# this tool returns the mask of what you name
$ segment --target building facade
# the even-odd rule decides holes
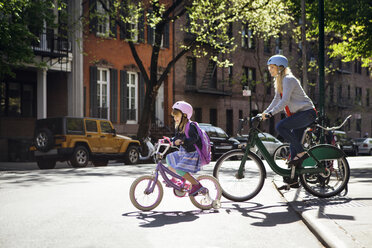
[[[83,97],[82,72],[82,52],[77,44],[76,40],[82,39],[82,31],[77,27],[67,38],[63,36],[58,28],[51,28],[45,27],[44,32],[40,34],[39,42],[32,44],[36,63],[42,62],[46,66],[40,67],[33,64],[27,65],[14,71],[15,77],[4,78],[0,83],[0,161],[21,161],[30,159],[28,150],[33,138],[35,120],[48,117],[68,115],[75,116],[82,116],[83,112],[82,95]],[[61,23],[62,19],[57,18],[58,25],[69,25],[72,23],[77,23],[82,13],[81,1],[74,1],[70,0],[66,2],[68,7],[67,11],[71,18],[71,23]],[[59,16],[58,10],[54,9],[56,17]]]
[[[130,47],[127,41],[131,40],[146,71],[149,73],[152,51],[152,46],[154,42],[154,30],[147,23],[146,16],[146,12],[152,9],[147,9],[139,18],[135,19],[132,23],[121,26],[116,22],[108,17],[104,17],[99,21],[91,16],[95,13],[104,15],[105,11],[100,1],[91,0],[84,3],[84,11],[85,15],[92,15],[88,18],[91,22],[85,27],[84,48],[84,115],[87,116],[103,118],[111,120],[115,127],[118,133],[132,136],[136,135],[139,125],[139,119],[142,113],[146,87],[143,76],[134,58]],[[168,114],[168,104],[172,98],[173,88],[172,90],[173,73],[170,73],[168,77],[159,89],[153,118],[160,125],[164,125],[168,120],[163,117]],[[162,44],[159,56],[159,68],[165,68],[172,58],[173,36],[172,26],[166,25],[162,39]],[[133,32],[127,32],[126,29],[131,29]],[[158,75],[162,72],[159,70]]]

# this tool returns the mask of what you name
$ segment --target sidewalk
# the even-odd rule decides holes
[[[346,196],[341,196],[325,199],[318,198],[308,194],[302,187],[298,189],[292,189],[288,191],[282,190],[280,192],[292,208],[300,215],[303,220],[309,227],[323,242],[328,247],[346,248],[357,247],[372,247],[372,161],[371,157],[348,157],[351,174],[348,186],[348,192]],[[283,185],[281,177],[275,176],[273,183],[279,187]]]

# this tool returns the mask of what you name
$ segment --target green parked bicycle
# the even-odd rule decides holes
[[[299,175],[300,181],[305,190],[311,194],[321,198],[326,198],[334,196],[342,192],[347,185],[350,175],[350,171],[346,156],[343,151],[334,146],[326,144],[322,144],[311,147],[307,151],[309,158],[305,159],[300,168],[286,168],[280,167],[269,153],[258,136],[261,131],[257,128],[262,120],[261,115],[252,118],[252,127],[250,128],[246,147],[242,149],[238,149],[230,151],[221,156],[216,163],[214,168],[213,175],[218,179],[222,189],[223,196],[233,201],[245,201],[251,199],[257,195],[263,187],[266,176],[266,170],[262,161],[250,148],[256,146],[272,170],[280,176],[293,178],[295,175]]]

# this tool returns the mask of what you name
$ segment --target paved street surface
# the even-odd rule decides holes
[[[249,202],[237,203],[223,199],[221,208],[217,210],[201,211],[194,207],[188,198],[176,198],[170,189],[166,188],[162,203],[152,212],[139,211],[133,207],[129,199],[129,187],[136,177],[147,174],[153,170],[153,165],[128,166],[112,164],[107,167],[76,169],[69,168],[64,164],[58,164],[59,169],[49,170],[36,170],[36,164],[2,164],[0,174],[0,248],[45,247],[137,247],[203,247],[207,248],[218,247],[228,248],[247,247],[324,247],[301,220],[299,215],[288,205],[283,197],[276,191],[271,178],[267,178],[265,185],[260,194]],[[212,166],[208,166],[207,170],[200,173],[211,174]],[[14,166],[15,170],[3,169]]]
[[[304,189],[300,189],[287,191],[282,191],[283,195],[293,209],[299,213],[302,218],[319,236],[327,246],[340,248],[365,247],[372,247],[372,156],[364,156],[360,157],[347,157],[351,171],[351,175],[348,187],[348,192],[346,196],[327,199],[319,199],[308,194]],[[275,183],[282,186],[281,178],[275,176]]]

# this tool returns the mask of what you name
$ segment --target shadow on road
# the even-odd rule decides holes
[[[235,213],[239,213],[243,216],[258,220],[250,225],[266,227],[273,226],[290,223],[294,222],[299,221],[299,218],[294,214],[292,209],[285,204],[271,205],[266,206],[259,203],[253,202],[233,203],[233,202],[222,202],[224,207],[220,208],[224,210],[229,214]],[[286,211],[275,211],[276,208],[282,208],[285,207]],[[230,207],[225,205],[230,203]]]
[[[179,211],[172,211],[168,212],[158,211],[143,212],[141,211],[125,213],[121,216],[128,217],[134,217],[141,221],[139,224],[140,227],[148,228],[157,227],[174,224],[177,224],[183,222],[190,222],[195,220],[199,218],[199,215],[218,213],[218,210],[212,210],[204,211],[196,210],[194,211],[185,211],[187,212]]]

